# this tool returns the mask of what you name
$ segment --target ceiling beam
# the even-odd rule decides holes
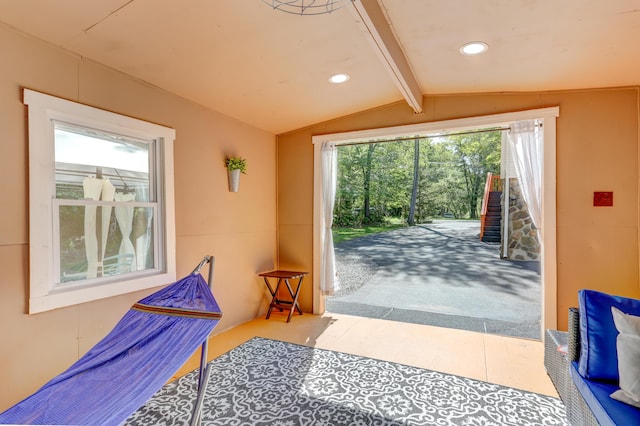
[[[422,91],[400,46],[392,30],[390,25],[377,0],[353,0],[350,8],[352,12],[364,28],[372,45],[390,74],[394,82],[411,108],[417,113],[422,113]]]

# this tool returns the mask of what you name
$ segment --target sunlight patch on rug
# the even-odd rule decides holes
[[[567,425],[564,406],[559,399],[475,380],[385,361],[256,337],[211,361],[211,373],[203,410],[202,425],[265,425],[286,426],[309,425],[443,425],[488,426]],[[126,425],[188,424],[196,395],[197,370],[165,386],[149,401],[128,419]]]

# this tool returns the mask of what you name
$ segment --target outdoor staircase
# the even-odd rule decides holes
[[[480,234],[480,240],[483,242],[492,242],[499,243],[501,240],[501,227],[502,209],[501,205],[502,189],[502,184],[499,176],[494,176],[489,171],[486,181],[484,195],[482,202]]]
[[[484,230],[481,241],[486,242],[495,242],[499,243],[501,240],[501,222],[502,214],[501,201],[502,191],[490,191],[488,198],[487,210],[484,223]]]

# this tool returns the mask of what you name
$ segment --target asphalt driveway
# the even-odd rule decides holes
[[[336,245],[336,260],[341,288],[334,296],[327,298],[327,311],[331,312],[453,328],[540,340],[541,284],[538,262],[518,262],[499,259],[499,245],[483,243],[479,240],[479,221],[440,220],[435,222],[350,240]]]

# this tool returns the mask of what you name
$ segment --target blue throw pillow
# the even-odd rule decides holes
[[[611,310],[612,305],[627,314],[640,316],[640,300],[611,295],[593,290],[580,290],[578,294],[581,348],[578,372],[587,379],[617,382],[619,378],[617,357],[616,342],[618,331],[615,326]]]

